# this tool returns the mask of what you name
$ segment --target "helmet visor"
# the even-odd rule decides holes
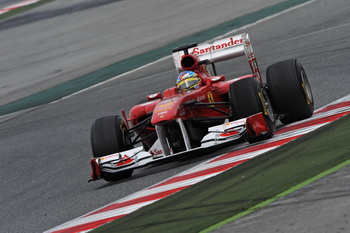
[[[192,77],[194,78],[189,78],[181,81],[181,82],[178,83],[177,88],[180,90],[187,90],[191,89],[198,88],[198,83],[199,85],[200,79],[197,77]]]

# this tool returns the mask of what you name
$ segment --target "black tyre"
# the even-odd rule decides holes
[[[92,124],[91,135],[91,146],[94,157],[100,157],[115,153],[124,151],[132,148],[125,123],[119,116],[107,116],[98,119]],[[127,178],[132,175],[133,170],[127,170],[129,171],[115,173],[111,174],[102,172],[102,178],[108,181],[114,181]]]
[[[265,120],[270,130],[265,134],[253,137],[249,136],[247,137],[247,141],[251,143],[263,140],[270,138],[274,135],[275,129],[275,116],[268,96],[265,90],[262,85],[257,79],[253,78],[244,78],[246,79],[239,80],[235,82],[230,85],[229,95],[229,99],[234,119],[238,119],[245,118],[254,114],[262,112],[264,115]]]
[[[272,65],[268,67],[266,72],[267,76],[267,80],[268,90],[275,112],[282,115],[281,122],[285,124],[308,118],[312,116],[314,111],[314,103],[312,91],[305,71],[301,64],[295,59],[290,59]]]
[[[92,125],[91,134],[91,144],[92,150],[94,157],[100,157],[119,152],[129,149],[127,145],[127,131],[126,126],[123,120],[118,116],[108,116],[97,119]]]

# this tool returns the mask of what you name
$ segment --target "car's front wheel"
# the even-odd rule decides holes
[[[91,146],[94,157],[100,157],[124,151],[132,148],[125,123],[119,116],[105,116],[107,117],[98,118],[92,125],[90,138],[91,140]],[[114,181],[127,178],[131,176],[134,170],[128,170],[123,172],[113,173],[101,173],[102,178],[108,181]]]
[[[234,119],[238,119],[245,118],[258,113],[263,113],[265,121],[269,129],[268,132],[258,136],[248,136],[247,141],[251,143],[263,140],[270,138],[274,135],[275,129],[275,117],[273,109],[268,96],[265,89],[259,81],[252,77],[239,80],[235,82],[230,85],[229,94],[229,99]]]

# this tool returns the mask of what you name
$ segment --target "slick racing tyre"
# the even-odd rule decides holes
[[[92,124],[91,135],[91,144],[92,150],[94,157],[100,157],[119,152],[124,151],[128,149],[132,149],[128,146],[128,142],[127,131],[126,126],[123,120],[118,116],[107,116],[98,119]]]
[[[268,67],[266,72],[267,78],[267,83],[269,95],[275,111],[277,114],[281,115],[281,122],[285,124],[308,118],[313,115],[314,107],[314,103],[312,91],[305,71],[301,64],[295,59],[291,59],[276,63]]]
[[[92,124],[91,133],[91,146],[94,157],[100,157],[115,153],[124,151],[132,148],[131,144],[131,140],[128,134],[126,126],[123,120],[118,116],[107,116],[98,119]],[[114,181],[127,178],[132,175],[133,170],[128,170],[123,172],[113,173],[101,173],[102,178],[108,181]]]
[[[273,110],[268,96],[265,90],[260,82],[256,79],[252,77],[242,79],[235,82],[230,85],[229,94],[229,99],[234,119],[239,119],[248,117],[257,113],[264,113],[264,118],[268,126],[269,130],[266,134],[253,137],[254,136],[248,136],[246,140],[251,143],[263,140],[270,138],[274,135],[275,129],[275,118]]]

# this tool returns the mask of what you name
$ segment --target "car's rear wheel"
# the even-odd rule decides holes
[[[99,118],[92,124],[91,133],[91,146],[94,157],[100,157],[115,153],[124,151],[132,148],[125,123],[119,116],[108,116]],[[116,173],[101,173],[102,178],[108,181],[114,181],[127,178],[131,176],[134,170],[125,171]]]
[[[256,78],[251,77],[236,81],[230,85],[229,95],[229,99],[234,119],[238,119],[245,118],[258,113],[263,113],[265,121],[269,129],[268,132],[258,136],[248,136],[247,141],[251,143],[263,140],[270,138],[274,135],[275,129],[275,116],[268,96],[265,89],[262,85]]]
[[[268,89],[269,94],[276,113],[281,115],[281,122],[285,124],[308,118],[313,115],[314,107],[314,103],[312,91],[305,71],[301,64],[295,59],[291,59],[276,63],[268,67],[266,72]]]

